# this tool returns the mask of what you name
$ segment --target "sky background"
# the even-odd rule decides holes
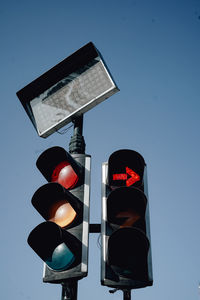
[[[91,192],[91,223],[100,223],[101,213],[101,164],[108,160],[110,154],[116,150],[126,148],[135,150],[141,153],[147,163],[148,175],[154,286],[132,291],[132,298],[138,300],[172,299],[193,300],[200,299],[199,285],[200,277],[200,200],[199,192],[200,148],[199,130],[200,122],[200,0],[132,0],[70,1],[64,0],[48,1],[0,0],[0,72],[1,86],[0,90],[1,150],[0,162],[1,168],[1,178],[0,259],[0,289],[1,299],[29,300],[44,299],[53,300],[61,298],[61,286],[42,283],[43,263],[27,244],[26,240],[31,230],[44,220],[31,205],[31,198],[36,189],[46,182],[35,165],[38,156],[49,147],[60,146],[67,150],[72,132],[72,127],[63,135],[56,133],[45,139],[38,136],[17,97],[16,92],[91,40],[101,52],[120,90],[120,91],[88,112],[84,116],[84,136],[86,144],[86,153],[92,155]],[[100,250],[98,244],[99,234],[90,234],[89,265],[88,277],[79,281],[78,300],[93,299],[122,299],[122,293],[109,294],[109,288],[100,285]]]

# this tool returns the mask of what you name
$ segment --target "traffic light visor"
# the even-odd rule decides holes
[[[145,162],[143,158],[138,152],[131,150],[119,150],[115,152],[109,157],[108,164],[108,184],[111,188],[122,187],[120,186],[134,187],[138,187],[142,185],[143,176],[145,164]]]
[[[62,229],[54,223],[50,222],[44,222],[39,225],[34,229],[33,229],[28,238],[28,243],[30,246],[45,263],[51,268],[57,271],[68,270],[74,262],[76,258],[76,250],[69,245],[73,245],[72,240],[71,242],[72,237],[69,233],[62,231]]]
[[[129,277],[138,280],[145,277],[144,276],[147,266],[147,258],[149,246],[149,242],[145,234],[141,231],[135,228],[127,227],[125,228],[121,228],[114,232],[110,237],[108,243],[108,263],[111,265],[112,269],[122,276]]]
[[[70,154],[60,147],[52,147],[43,152],[39,157],[36,163],[37,166],[40,171],[47,180],[49,182],[57,182],[59,183],[67,189],[71,189],[75,187],[78,183],[80,178],[83,171],[83,168],[72,158]]]
[[[54,222],[58,225],[62,227],[70,226],[74,221],[81,222],[82,220],[82,212],[83,206],[79,199],[73,195],[61,185],[57,183],[49,183],[44,185],[38,189],[35,193],[32,198],[32,204],[45,220]]]
[[[112,191],[109,195],[107,201],[107,218],[109,223],[120,225],[121,227],[134,226],[135,222],[136,222],[144,217],[146,209],[147,201],[145,194],[143,192],[136,188],[121,187]]]

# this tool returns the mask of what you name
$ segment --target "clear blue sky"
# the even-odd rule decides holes
[[[50,1],[41,1],[7,0],[0,3],[0,23],[1,51],[0,62],[1,86],[0,90],[1,106],[1,190],[1,216],[0,221],[1,235],[0,252],[1,262],[0,266],[1,299],[29,300],[44,299],[53,300],[61,298],[61,286],[42,283],[42,262],[27,245],[26,240],[30,231],[43,220],[31,205],[31,198],[36,189],[46,181],[36,168],[35,162],[40,153],[49,147],[57,145],[67,149],[72,132],[71,128],[65,135],[54,134],[46,139],[39,138],[16,95],[17,91],[91,40],[101,52],[121,91],[84,115],[84,135],[87,146],[85,151],[92,156],[91,207],[91,223],[100,222],[101,210],[101,165],[113,151],[124,148],[136,150],[144,156],[148,168],[154,286],[133,291],[132,298],[139,300],[171,299],[192,300],[200,299],[198,287],[200,279],[200,200],[199,192],[200,146],[199,132],[200,128],[200,1],[196,0],[132,0],[70,1],[64,0]],[[100,286],[100,250],[98,246],[98,234],[91,234],[89,257],[89,276],[79,282],[78,300],[122,299],[122,293],[109,294],[107,287]]]

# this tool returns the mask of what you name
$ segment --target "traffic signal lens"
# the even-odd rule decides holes
[[[77,214],[76,212],[70,204],[70,203],[65,200],[61,200],[57,202],[52,204],[49,211],[49,218],[48,220],[53,222],[62,227],[65,227],[72,223],[75,218]]]
[[[112,191],[109,195],[107,199],[107,218],[109,223],[115,224],[120,226],[121,228],[126,227],[134,227],[137,221],[137,227],[145,231],[145,225],[143,219],[145,214],[147,201],[146,197],[143,192],[135,188],[121,187]]]
[[[60,163],[54,168],[51,178],[51,182],[57,182],[67,189],[71,189],[75,186],[78,181],[78,176],[74,170],[73,169],[71,165],[68,161],[64,161]]]
[[[125,210],[127,211],[122,211],[117,214],[116,217],[116,224],[120,224],[120,226],[121,228],[126,227],[130,227],[141,218],[141,215],[135,211],[133,210]]]
[[[135,278],[135,275],[140,277],[144,276],[144,271],[146,266],[146,262],[147,254],[149,247],[149,242],[146,236],[143,232],[139,230],[134,228],[127,227],[119,229],[113,233],[109,239],[108,244],[108,259],[109,263],[112,267],[112,269],[116,271],[122,276]]]
[[[113,181],[120,181],[124,182],[127,187],[130,187],[131,186],[138,181],[140,181],[140,176],[130,168],[128,167],[126,167],[126,173],[119,173],[113,174]]]
[[[127,179],[126,184],[127,188],[128,187],[132,185],[138,181],[140,181],[140,176],[135,172],[131,169],[127,167],[126,168],[127,178],[129,174],[130,177]]]
[[[61,271],[68,269],[73,263],[75,259],[75,256],[67,246],[65,243],[61,243],[63,244],[58,245],[53,252],[51,257],[45,260],[45,262],[48,266],[54,270]]]

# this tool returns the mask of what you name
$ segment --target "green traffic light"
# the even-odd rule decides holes
[[[58,245],[53,252],[51,257],[45,260],[45,262],[51,269],[59,271],[67,270],[73,263],[75,259],[75,256],[67,246],[65,243],[61,243],[63,244]]]

